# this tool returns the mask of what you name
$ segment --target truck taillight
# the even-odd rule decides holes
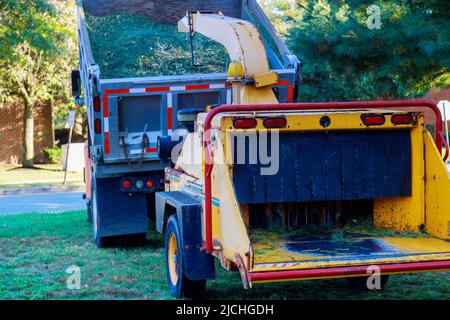
[[[256,119],[252,118],[238,118],[240,119],[235,119],[233,122],[233,126],[238,129],[251,129],[256,127],[257,126],[257,122]]]
[[[93,108],[95,112],[100,112],[101,107],[100,102],[100,97],[96,96],[95,98],[94,96],[93,103]]]
[[[275,118],[268,118],[264,119],[263,124],[265,128],[282,128],[286,127],[287,122],[285,118],[279,117]]]
[[[396,125],[407,124],[411,124],[413,121],[414,120],[412,115],[410,114],[402,114],[400,115],[393,115],[391,118],[391,122]]]
[[[101,120],[99,119],[95,119],[94,124],[94,130],[96,134],[100,134],[101,132]]]
[[[122,188],[126,190],[127,190],[131,189],[132,185],[132,181],[128,179],[124,179],[122,182]]]
[[[362,121],[366,126],[370,126],[383,125],[385,122],[385,117],[382,115],[363,115],[362,117]]]

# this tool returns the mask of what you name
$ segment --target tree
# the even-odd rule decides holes
[[[19,102],[24,106],[23,124],[22,163],[24,167],[32,167],[34,154],[33,142],[34,138],[34,109],[38,101],[67,100],[68,92],[67,78],[69,70],[76,58],[75,32],[74,24],[70,23],[74,14],[71,1],[19,0],[0,0],[2,11],[0,16],[1,20],[0,35],[1,42],[0,51],[0,99],[15,102]]]
[[[302,75],[303,79],[300,92],[302,101],[325,101],[408,98],[422,96],[433,87],[450,86],[450,3],[446,0],[392,1],[375,0],[370,2],[358,0],[319,0],[315,1],[297,1],[297,8],[294,12],[296,18],[289,21],[291,26],[287,36],[288,44],[303,62]],[[381,25],[377,28],[376,21],[378,8]]]

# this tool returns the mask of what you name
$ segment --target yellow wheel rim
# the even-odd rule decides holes
[[[177,273],[178,265],[178,248],[177,241],[175,235],[176,234],[171,233],[169,237],[168,246],[168,265],[169,273],[171,281],[174,286],[177,284],[178,280],[178,271]]]

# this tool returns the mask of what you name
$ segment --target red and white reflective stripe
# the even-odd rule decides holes
[[[173,126],[173,107],[172,109],[173,103],[173,94],[169,92],[168,94],[167,92],[167,122],[168,134],[170,135],[172,134]]]
[[[110,154],[110,143],[109,120],[109,114],[108,97],[109,95],[130,94],[136,93],[167,92],[167,120],[168,134],[171,134],[173,129],[173,101],[172,92],[189,91],[201,90],[220,89],[231,88],[231,83],[226,83],[204,84],[195,84],[180,86],[146,87],[148,88],[126,88],[105,90],[103,97],[103,125],[104,131],[104,150],[106,154]],[[274,86],[281,86],[288,85],[288,102],[293,102],[293,86],[286,80],[281,80]],[[226,90],[226,104],[232,104],[232,90]]]
[[[293,85],[288,82],[288,80],[281,80],[274,86],[288,86],[287,101],[288,103],[292,103],[294,99],[293,100],[294,94],[294,90]]]
[[[142,153],[142,149],[133,149],[128,152],[133,155],[140,154]],[[157,148],[148,148],[144,151],[147,153],[157,153]]]

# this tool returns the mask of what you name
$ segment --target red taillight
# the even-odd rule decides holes
[[[95,119],[94,124],[94,130],[96,134],[100,134],[101,132],[101,120],[99,119]]]
[[[282,128],[286,127],[287,122],[285,118],[265,118],[263,122],[264,127],[269,128]]]
[[[412,123],[414,119],[412,115],[410,114],[403,114],[401,115],[393,115],[391,118],[391,122],[396,125],[406,124],[410,124]]]
[[[93,103],[93,107],[95,112],[100,112],[101,107],[100,102],[100,97],[96,96],[97,97],[94,97]]]
[[[131,180],[127,179],[126,179],[122,181],[122,188],[127,190],[131,188],[132,187],[132,183]]]
[[[242,118],[240,119],[235,119],[233,122],[234,127],[240,129],[251,129],[256,127],[257,126],[257,122],[256,119],[252,118]]]
[[[382,125],[385,123],[385,117],[382,115],[363,115],[362,118],[363,123],[367,126]]]

